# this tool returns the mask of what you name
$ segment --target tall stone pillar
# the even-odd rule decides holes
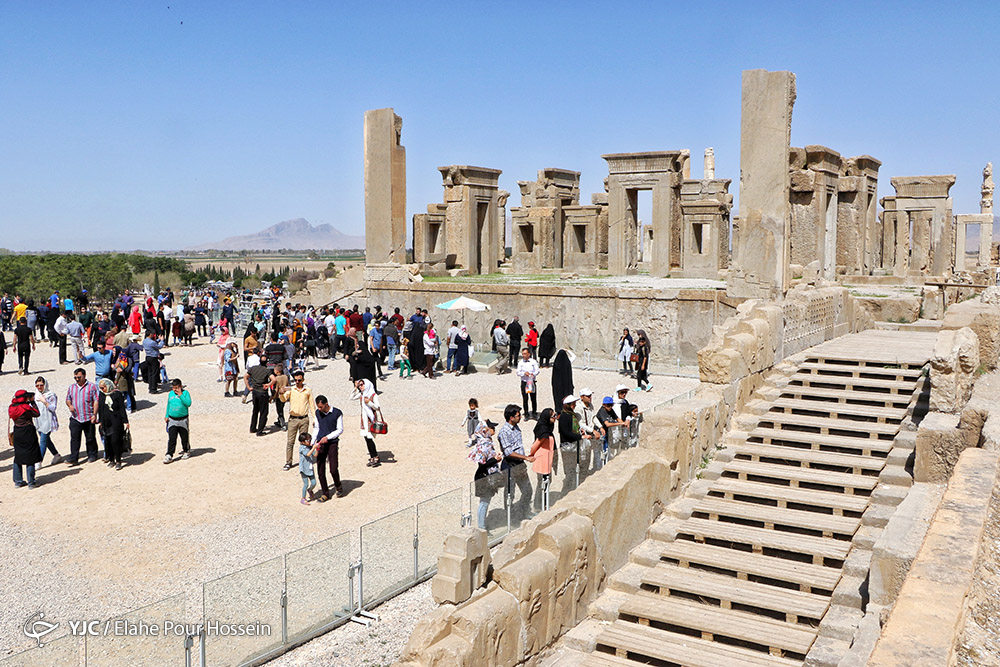
[[[703,178],[706,180],[710,180],[715,178],[715,156],[713,147],[709,147],[705,149],[704,158],[704,173]]]
[[[771,298],[783,295],[789,286],[790,199],[789,152],[792,111],[796,95],[794,74],[786,71],[747,70],[742,73],[742,97],[739,216],[740,220],[739,251],[733,254],[740,259],[729,276],[727,291],[732,296],[756,298]]]
[[[366,111],[364,117],[364,162],[366,265],[391,264],[402,264],[406,262],[406,194],[405,149],[401,144],[402,119],[390,108]]]
[[[985,166],[983,173],[983,182],[981,188],[981,214],[993,215],[993,199],[994,191],[993,168],[992,161]]]

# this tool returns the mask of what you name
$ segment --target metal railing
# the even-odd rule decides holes
[[[544,509],[549,508],[621,452],[638,444],[641,416],[626,426],[609,427],[607,436],[556,449],[551,475],[543,477],[531,472],[530,465],[517,465],[471,483],[467,505],[464,485],[345,532],[201,584],[201,600],[180,594],[56,638],[0,661],[0,667],[82,665],[87,667],[129,665],[133,667],[171,665],[226,667],[260,664],[352,620],[366,625],[377,618],[372,608],[434,575],[446,536],[473,521],[489,532],[491,546]]]

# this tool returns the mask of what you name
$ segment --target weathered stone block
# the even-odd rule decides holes
[[[947,483],[953,468],[966,444],[958,428],[959,415],[932,412],[925,416],[917,431],[916,450],[914,466],[914,478],[916,482]]]
[[[975,373],[979,365],[979,344],[977,335],[968,327],[955,330],[942,330],[938,335],[933,356],[930,361],[931,392],[930,397],[930,411],[956,413],[962,410],[970,397]]]
[[[947,309],[942,324],[942,329],[960,329],[964,327],[970,328],[977,335],[979,346],[979,362],[987,372],[995,369],[1000,358],[1000,309],[993,305],[987,304],[978,299],[974,299],[954,304]]]
[[[486,531],[470,527],[454,532],[446,538],[443,550],[438,560],[438,571],[432,581],[432,596],[438,604],[446,603],[455,604],[462,602],[469,598],[474,590],[485,584],[490,562],[490,555]]]
[[[548,645],[554,634],[550,628],[555,603],[554,589],[557,583],[556,578],[557,556],[549,551],[537,549],[495,571],[494,578],[501,588],[514,596],[518,603],[524,631],[524,648],[531,655],[536,654]]]

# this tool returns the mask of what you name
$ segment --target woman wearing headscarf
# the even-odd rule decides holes
[[[545,328],[539,337],[538,353],[540,366],[545,367],[551,365],[552,358],[556,352],[556,345],[554,327],[550,322]]]
[[[411,369],[419,373],[423,373],[425,363],[424,344],[425,325],[422,320],[418,321],[414,321],[411,319],[406,322],[412,325],[408,335],[409,342],[408,351]]]
[[[555,442],[554,431],[558,413],[550,408],[545,408],[535,425],[533,433],[535,440],[530,449],[529,456],[535,457],[531,467],[538,477],[534,501],[535,511],[544,511],[549,509],[549,488],[554,458]]]
[[[376,358],[372,353],[368,344],[359,339],[352,354],[352,365],[353,369],[352,380],[358,380],[363,379],[369,381],[377,394],[377,377]]]
[[[372,432],[371,427],[377,416],[381,417],[381,411],[378,399],[374,386],[369,379],[356,379],[355,388],[350,400],[359,400],[361,409],[361,435],[366,443],[369,456],[368,467],[377,467],[381,464],[375,444],[375,436]]]
[[[121,459],[122,453],[125,448],[125,434],[129,429],[129,422],[123,394],[116,389],[114,382],[106,378],[102,378],[98,385],[102,394],[99,407],[99,419],[105,442],[105,450],[108,467],[114,466],[117,471],[122,469]]]
[[[470,362],[472,341],[469,336],[466,325],[462,325],[459,333],[456,337],[456,363],[457,371],[456,375],[468,374],[468,367]]]
[[[39,411],[39,416],[34,418],[33,422],[38,435],[40,456],[39,463],[43,460],[46,449],[54,455],[51,464],[61,463],[62,459],[51,440],[51,436],[59,427],[57,415],[58,398],[55,393],[50,390],[47,379],[40,375],[35,382],[35,404]]]
[[[468,446],[472,449],[467,457],[478,465],[474,478],[474,495],[480,500],[477,513],[478,525],[480,529],[486,529],[486,521],[489,505],[496,491],[503,482],[502,476],[498,475],[491,477],[500,471],[499,464],[503,457],[494,444],[492,438],[495,434],[497,423],[489,420],[480,421]]]
[[[645,331],[641,329],[637,332],[638,336],[638,340],[636,344],[635,351],[637,357],[636,364],[637,391],[648,391],[652,389],[652,386],[648,384],[648,368],[650,353],[650,344]]]
[[[423,336],[423,343],[424,365],[420,372],[430,379],[435,379],[435,374],[434,368],[435,364],[435,356],[438,350],[438,344],[436,332],[432,324],[428,324],[427,328]]]
[[[217,364],[219,372],[219,382],[225,382],[225,373],[224,354],[229,345],[230,339],[228,328],[221,325],[219,338],[216,341],[218,352]]]
[[[128,321],[128,326],[133,334],[139,334],[142,328],[142,317],[139,304],[132,304],[131,310]]]
[[[8,409],[8,439],[15,452],[12,468],[15,487],[24,487],[35,488],[35,465],[42,460],[38,437],[33,421],[40,413],[35,403],[34,394],[25,390],[17,390]],[[24,470],[22,477],[22,466]]]
[[[563,399],[574,393],[574,387],[572,365],[566,350],[560,350],[556,355],[552,369],[552,383],[553,405],[557,411],[562,409]]]
[[[632,375],[633,369],[631,358],[634,348],[634,340],[630,334],[629,329],[625,328],[619,340],[619,351],[617,357],[622,363],[622,367],[621,374]]]

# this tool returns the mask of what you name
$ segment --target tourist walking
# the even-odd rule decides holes
[[[284,365],[279,365],[272,368],[273,377],[271,387],[271,401],[275,404],[276,418],[275,426],[283,430],[287,431],[287,425],[284,414],[285,406],[284,392],[289,387],[289,377],[285,372]]]
[[[403,338],[400,348],[399,378],[403,378],[404,370],[407,374],[408,379],[412,377],[412,368],[410,360],[409,351],[410,343],[409,339]]]
[[[265,435],[270,400],[269,391],[274,377],[270,368],[261,362],[253,366],[248,366],[245,373],[245,384],[251,389],[253,406],[249,432],[259,436]]]
[[[638,332],[638,339],[635,350],[636,358],[636,378],[638,391],[648,391],[652,389],[652,386],[648,384],[648,368],[650,353],[650,344],[645,331],[640,329]]]
[[[8,442],[14,450],[12,469],[14,486],[18,488],[26,486],[34,489],[37,485],[35,478],[35,466],[43,460],[40,452],[38,435],[33,420],[40,415],[33,393],[22,389],[16,391],[8,410]]]
[[[553,402],[553,406],[557,411],[562,409],[563,399],[574,393],[574,386],[572,364],[569,358],[568,353],[564,350],[560,350],[556,355],[552,368],[551,379]]]
[[[31,329],[27,325],[27,321],[25,317],[20,317],[18,323],[13,332],[18,357],[19,375],[28,375],[31,352],[35,350],[35,339]]]
[[[438,349],[438,342],[435,330],[432,324],[428,324],[427,328],[423,335],[423,343],[424,363],[420,373],[431,379],[435,379],[435,359]]]
[[[513,404],[507,404],[504,413],[505,422],[497,433],[497,438],[503,457],[500,468],[509,471],[506,491],[507,503],[513,505],[514,487],[516,486],[520,493],[520,498],[516,506],[516,512],[512,506],[512,514],[518,518],[527,518],[528,514],[527,509],[531,503],[531,486],[525,462],[534,462],[534,457],[525,454],[521,431],[518,424],[521,420],[522,413],[520,408]]]
[[[554,328],[550,322],[545,328],[538,339],[538,360],[541,367],[547,367],[551,365],[553,357],[556,353],[556,342]]]
[[[554,431],[557,414],[552,408],[546,408],[542,412],[533,430],[534,440],[529,453],[534,459],[531,467],[537,476],[537,482],[534,501],[534,510],[539,511],[545,511],[549,509],[549,503],[551,476],[554,459],[555,444]]]
[[[66,325],[66,333],[69,346],[74,355],[74,364],[81,365],[86,354],[84,339],[86,334],[85,326],[71,314]]]
[[[150,394],[158,394],[160,383],[161,350],[164,345],[164,341],[158,340],[157,332],[146,330],[146,336],[142,344],[145,355],[146,378],[148,386],[148,390]]]
[[[239,362],[238,364],[239,352],[237,342],[231,341],[222,352],[223,356],[224,388],[224,397],[236,396],[239,377]],[[233,388],[230,394],[230,384]]]
[[[126,434],[129,430],[129,422],[123,394],[118,391],[113,381],[107,378],[102,378],[98,385],[102,395],[99,404],[99,419],[104,438],[105,448],[105,458],[109,467],[113,467],[117,470],[122,470],[122,453],[127,448],[125,442]]]
[[[351,400],[359,400],[361,409],[361,436],[365,440],[369,456],[368,467],[378,467],[381,463],[375,444],[376,418],[378,423],[384,424],[378,397],[370,380],[360,379],[355,382],[355,390],[351,395]]]
[[[468,374],[468,369],[472,353],[472,349],[473,343],[470,339],[466,325],[462,325],[458,334],[455,340],[456,345],[455,364],[454,368],[456,375]]]
[[[540,370],[537,361],[532,357],[528,348],[522,349],[522,355],[516,370],[516,374],[519,379],[525,419],[537,415],[537,378]],[[530,396],[531,411],[528,410]]]
[[[313,398],[311,390],[304,382],[304,371],[297,370],[292,373],[293,382],[291,386],[286,384],[280,391],[280,401],[288,403],[289,413],[287,424],[286,457],[284,470],[291,470],[294,447],[298,440],[299,434],[307,433],[311,430]]]
[[[51,436],[59,427],[57,413],[58,399],[55,393],[50,390],[48,382],[44,377],[40,376],[35,380],[35,403],[40,415],[33,420],[38,435],[40,456],[39,465],[42,461],[46,450],[50,451],[53,456],[51,463],[52,465],[60,463],[63,459],[55,447]]]
[[[447,354],[445,368],[445,373],[450,373],[454,370],[457,370],[455,363],[458,347],[457,338],[460,332],[457,320],[453,320],[447,332],[446,338],[447,344]]]
[[[302,480],[302,490],[300,503],[307,506],[314,497],[313,491],[316,485],[315,473],[313,464],[316,462],[317,455],[315,450],[310,444],[310,437],[308,433],[301,433],[298,438],[299,452],[299,466],[300,476]]]
[[[192,404],[192,398],[180,379],[174,378],[171,382],[171,390],[168,394],[165,417],[165,422],[168,435],[167,451],[164,460],[164,464],[169,464],[174,458],[178,437],[181,442],[182,453],[177,459],[184,460],[190,457],[190,441],[189,410]]]
[[[501,375],[509,372],[510,361],[511,357],[510,350],[510,346],[511,340],[508,333],[504,329],[503,322],[501,321],[496,324],[492,333],[495,350],[497,354],[497,374]]]
[[[477,524],[480,529],[486,529],[486,522],[489,505],[497,489],[503,482],[503,477],[499,475],[501,462],[503,458],[501,452],[497,451],[492,439],[496,432],[497,422],[486,420],[479,423],[468,445],[471,449],[468,458],[477,464],[477,469],[474,475],[474,494],[479,500],[477,515]]]
[[[508,362],[510,366],[514,366],[519,358],[521,343],[523,335],[523,330],[518,320],[518,316],[514,315],[511,322],[506,329],[506,333],[509,338],[509,357]]]
[[[633,373],[633,366],[632,357],[634,346],[634,340],[630,334],[629,329],[625,328],[619,340],[619,350],[616,358],[622,362],[622,367],[621,374],[630,375]]]
[[[57,317],[54,326],[54,330],[57,336],[58,346],[58,357],[60,365],[67,364],[67,320],[65,314],[60,313]]]
[[[538,357],[538,339],[539,333],[535,327],[535,323],[530,320],[528,324],[529,328],[525,336],[525,343],[526,347],[530,353],[531,358],[537,361]]]
[[[65,402],[70,411],[69,427],[70,431],[70,455],[67,464],[76,465],[79,461],[81,438],[85,439],[88,462],[97,461],[98,450],[95,432],[95,426],[98,420],[98,413],[100,393],[97,386],[87,380],[85,368],[77,368],[74,372],[74,383],[68,388]]]
[[[325,467],[328,464],[337,497],[343,497],[344,493],[339,472],[339,438],[343,433],[344,428],[342,411],[330,405],[325,395],[318,395],[315,400],[316,411],[312,437],[313,446],[316,451],[316,460],[322,493],[318,502],[326,502],[331,496],[326,477]]]
[[[461,425],[467,428],[467,434],[470,440],[473,438],[475,432],[479,425],[480,419],[478,399],[474,398],[470,398],[468,404],[468,409]]]

